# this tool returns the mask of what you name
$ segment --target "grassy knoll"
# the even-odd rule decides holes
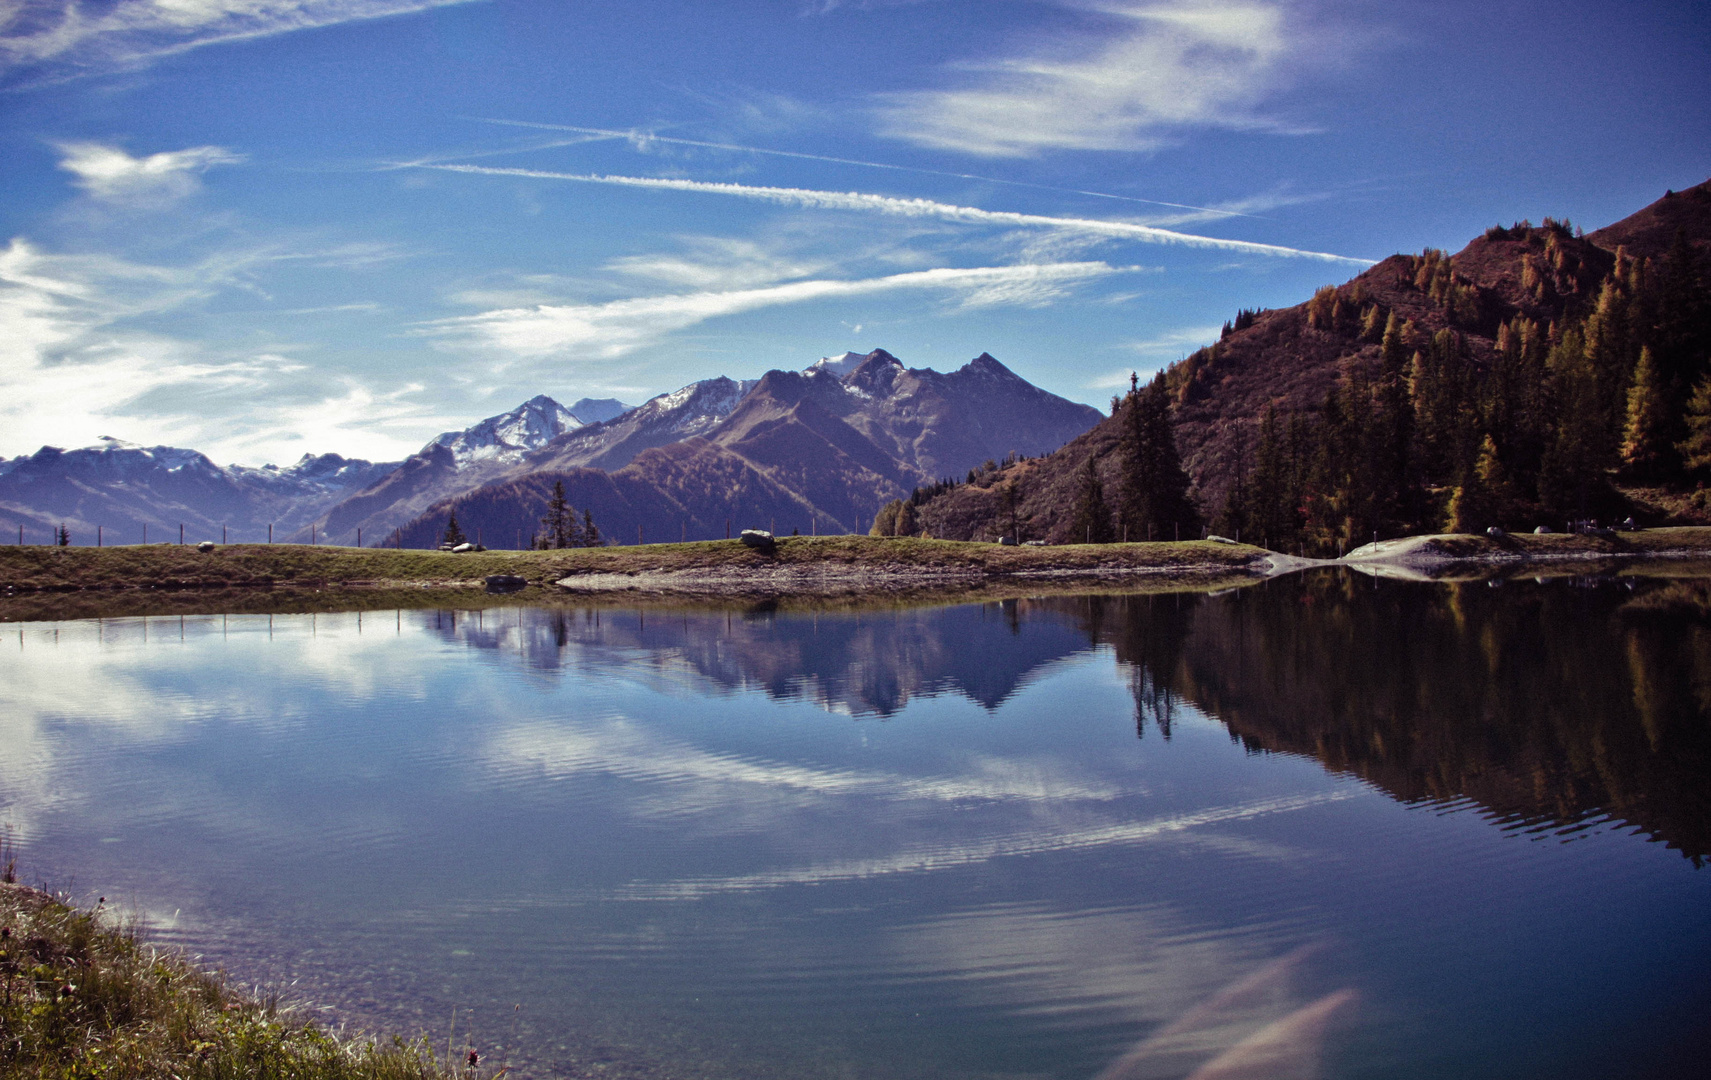
[[[182,958],[147,947],[98,911],[78,910],[43,892],[0,882],[0,1077],[220,1080],[438,1080],[495,1076],[495,1069],[461,1059],[454,1066],[437,1059],[425,1042],[380,1041],[336,1035],[232,989],[219,976],[198,970]]]
[[[157,589],[338,586],[378,588],[427,585],[476,586],[488,575],[515,574],[540,585],[574,574],[632,574],[695,571],[735,572],[795,567],[859,568],[892,573],[936,572],[987,575],[1142,569],[1242,567],[1259,555],[1255,548],[1196,542],[1030,548],[912,538],[832,537],[782,537],[770,554],[748,548],[733,540],[537,552],[495,551],[455,554],[433,551],[294,545],[229,545],[204,554],[187,545],[99,547],[0,546],[0,590],[15,592],[143,588]]]

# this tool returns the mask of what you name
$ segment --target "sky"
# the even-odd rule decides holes
[[[1553,216],[1592,229],[1711,175],[1711,13],[1695,2],[1146,0],[587,0],[0,0],[0,457],[115,439],[200,449],[222,463],[288,463],[309,452],[391,460],[536,395],[642,400],[709,376],[746,377],[882,347],[910,366],[950,370],[987,351],[1034,384],[1090,405],[1212,340],[1238,309],[1289,306],[1397,251],[1456,250],[1490,225]]]

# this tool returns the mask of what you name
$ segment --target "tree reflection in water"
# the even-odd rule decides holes
[[[1131,671],[1139,725],[1150,720],[1168,738],[1173,701],[1183,701],[1221,722],[1249,750],[1309,755],[1331,770],[1356,775],[1405,802],[1470,800],[1511,828],[1574,831],[1609,817],[1628,823],[1702,865],[1711,844],[1711,581],[1577,579],[1437,585],[1383,582],[1347,573],[1328,572],[1274,581],[1214,598],[1089,598],[1077,602],[1090,638],[1110,645]]]

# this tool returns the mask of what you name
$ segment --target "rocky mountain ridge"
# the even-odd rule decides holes
[[[407,546],[429,545],[454,510],[467,533],[471,525],[502,543],[517,543],[531,535],[554,483],[563,483],[570,504],[591,512],[610,538],[709,539],[749,526],[806,532],[865,531],[879,506],[943,475],[958,475],[993,458],[1049,452],[1099,420],[1098,411],[1038,389],[986,353],[953,372],[909,368],[882,349],[821,360],[801,371],[772,370],[756,381],[704,380],[650,402],[614,421],[566,433],[489,483],[428,505],[393,537]],[[350,522],[329,516],[329,529],[348,528]]]

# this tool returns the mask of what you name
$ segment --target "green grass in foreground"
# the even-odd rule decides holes
[[[219,976],[198,970],[181,958],[146,946],[125,929],[113,927],[101,911],[78,910],[42,892],[9,883],[0,884],[0,1076],[62,1080],[177,1077],[181,1080],[459,1080],[497,1075],[488,1065],[438,1061],[427,1043],[340,1037],[230,989]]]

